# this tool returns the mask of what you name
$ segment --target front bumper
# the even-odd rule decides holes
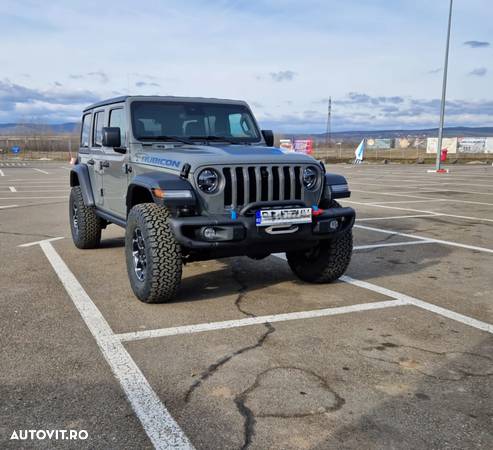
[[[225,215],[206,216],[175,217],[171,219],[171,225],[177,240],[182,246],[189,250],[237,249],[237,254],[269,253],[285,251],[314,245],[317,241],[325,239],[335,239],[341,234],[352,228],[355,218],[355,211],[348,207],[327,209],[317,215],[312,215],[312,223],[297,225],[291,229],[273,233],[268,231],[268,227],[257,227],[254,214],[246,215],[240,215],[234,220]],[[209,241],[204,237],[203,229],[207,227],[214,228],[219,240]],[[337,228],[333,229],[335,219],[337,223]]]

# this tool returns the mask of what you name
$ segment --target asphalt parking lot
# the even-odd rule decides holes
[[[39,163],[16,167],[0,164],[1,337],[2,344],[0,448],[134,448],[267,449],[493,448],[493,166],[454,166],[448,175],[427,174],[425,165],[338,165],[327,168],[347,176],[353,196],[342,204],[356,208],[355,249],[347,275],[332,285],[309,285],[294,278],[281,254],[257,262],[244,257],[187,264],[180,294],[174,303],[146,306],[133,297],[126,274],[122,229],[111,225],[103,234],[102,249],[81,251],[72,246],[67,216],[69,166],[62,163]],[[84,429],[90,437],[83,441],[10,441],[14,429]]]

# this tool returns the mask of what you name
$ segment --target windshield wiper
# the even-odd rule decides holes
[[[165,141],[175,141],[187,144],[193,145],[195,143],[190,140],[190,139],[174,136],[161,135],[157,136],[145,136],[137,137],[138,140],[146,140]]]
[[[206,136],[189,136],[189,139],[197,140],[216,141],[220,141],[229,143],[233,144],[237,144],[238,143],[237,141],[233,141],[221,136],[217,136],[210,135]]]

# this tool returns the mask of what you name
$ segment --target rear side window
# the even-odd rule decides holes
[[[100,111],[96,113],[95,114],[94,118],[93,137],[93,146],[96,147],[101,147],[102,145],[102,141],[104,122],[104,111]]]
[[[89,147],[90,134],[91,118],[91,113],[84,115],[82,120],[81,135],[81,147]]]
[[[110,110],[109,127],[116,127],[120,128],[121,142],[122,147],[126,146],[126,132],[124,116],[124,112],[122,108],[114,109]]]

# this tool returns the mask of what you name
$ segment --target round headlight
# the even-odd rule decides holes
[[[317,182],[318,173],[316,169],[313,167],[309,166],[304,169],[303,174],[303,183],[305,188],[309,190],[313,189],[316,186]]]
[[[217,190],[219,183],[219,175],[215,170],[211,169],[203,169],[199,174],[197,180],[199,188],[204,192],[209,194],[214,192]]]

